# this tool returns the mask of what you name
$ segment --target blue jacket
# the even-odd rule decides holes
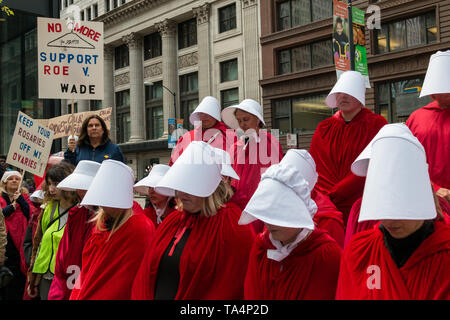
[[[95,161],[102,164],[103,160],[111,159],[116,160],[125,163],[125,159],[121,150],[119,146],[115,144],[108,140],[106,143],[94,148],[89,144],[84,144],[81,146],[77,146],[75,152],[71,152],[69,148],[64,154],[64,160],[69,162],[76,166],[80,160],[88,160]]]

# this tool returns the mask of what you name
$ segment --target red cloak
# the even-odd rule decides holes
[[[110,232],[102,232],[95,229],[85,246],[82,257],[82,268],[81,273],[77,281],[79,288],[75,286],[70,297],[71,300],[127,300],[131,298],[131,288],[137,272],[141,264],[144,254],[149,250],[151,242],[154,236],[155,229],[150,220],[143,214],[134,214],[108,239]]]
[[[242,211],[234,204],[229,202],[212,217],[205,217],[197,215],[190,215],[185,212],[177,211],[168,216],[157,229],[154,243],[151,250],[147,252],[134,282],[132,298],[140,300],[153,299],[157,275],[161,257],[174,237],[179,227],[183,228],[188,222],[192,222],[192,228],[182,253],[179,266],[180,276],[179,286],[175,299],[180,300],[209,300],[213,299],[225,300],[242,299],[244,292],[243,284],[248,262],[248,257],[254,238],[249,226],[242,226],[237,223]]]
[[[269,232],[260,233],[250,253],[248,270],[245,281],[245,299],[252,300],[317,300],[334,299],[337,283],[342,250],[336,242],[324,231],[316,229],[285,258],[280,262],[267,258],[267,249],[274,249],[269,238]]]
[[[351,209],[348,220],[345,232],[344,247],[349,243],[354,234],[358,233],[362,231],[369,230],[375,227],[379,222],[378,220],[372,220],[368,221],[358,222],[360,211],[362,201],[362,197],[355,201],[355,202]]]
[[[169,166],[173,166],[172,165],[184,151],[192,141],[201,141],[208,142],[211,138],[213,141],[209,144],[212,146],[229,152],[234,143],[237,139],[235,134],[230,130],[228,137],[227,134],[227,126],[222,122],[218,121],[212,128],[208,129],[204,129],[200,130],[200,127],[196,127],[195,129],[188,132],[183,135],[178,141],[176,146],[173,150],[169,162]],[[216,138],[214,136],[217,134]]]
[[[450,299],[450,279],[448,272],[450,261],[450,226],[440,221],[435,221],[435,231],[426,239],[422,243],[411,256],[403,267],[398,268],[385,245],[383,235],[378,227],[355,235],[345,249],[342,258],[336,299],[377,300],[417,300],[440,299]]]
[[[69,212],[68,220],[63,235],[59,244],[56,256],[55,272],[48,296],[48,300],[69,300],[72,291],[67,284],[67,280],[81,270],[82,264],[82,251],[92,232],[95,226],[94,224],[89,222],[93,217],[95,215],[88,209],[82,206],[77,206],[72,208]],[[77,268],[76,270],[71,268]]]
[[[426,152],[429,169],[430,177],[433,183],[440,187],[450,189],[450,171],[448,167],[450,156],[450,108],[441,108],[435,100],[428,105],[413,112],[407,120],[406,124],[424,147]]]
[[[315,190],[312,190],[311,197],[315,202],[318,208],[318,210],[314,216],[313,220],[318,228],[328,232],[329,235],[343,248],[344,244],[344,240],[345,228],[343,218],[343,214],[336,209],[335,205],[330,201],[329,197]]]
[[[310,153],[314,159],[316,164],[316,169],[319,175],[315,188],[322,193],[329,195],[330,199],[343,214],[345,224],[346,224],[351,207],[356,200],[361,197],[364,189],[365,178],[354,175],[351,171],[351,164],[359,155],[378,132],[388,122],[381,116],[374,113],[367,108],[364,108],[347,124],[343,118],[340,110],[331,117],[320,122],[313,136],[310,148]]]

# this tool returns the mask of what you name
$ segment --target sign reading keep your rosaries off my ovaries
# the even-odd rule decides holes
[[[103,100],[104,96],[103,65],[104,35],[102,22],[81,21],[72,23],[68,23],[64,20],[48,18],[38,18],[38,64],[39,86],[39,98],[56,99],[76,99]]]

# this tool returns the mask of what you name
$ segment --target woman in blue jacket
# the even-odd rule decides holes
[[[101,163],[108,158],[126,163],[122,152],[119,146],[113,143],[109,138],[109,131],[103,119],[97,115],[92,115],[84,120],[81,129],[82,130],[77,144],[74,138],[69,139],[68,148],[64,155],[64,159],[76,166],[80,160],[89,160]]]

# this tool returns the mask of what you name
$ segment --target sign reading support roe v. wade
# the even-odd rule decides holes
[[[103,53],[104,41],[103,22],[82,21],[75,23],[72,31],[69,27],[73,26],[64,20],[47,18],[38,18],[38,63],[39,85],[39,99],[78,99],[103,100],[104,94]]]

